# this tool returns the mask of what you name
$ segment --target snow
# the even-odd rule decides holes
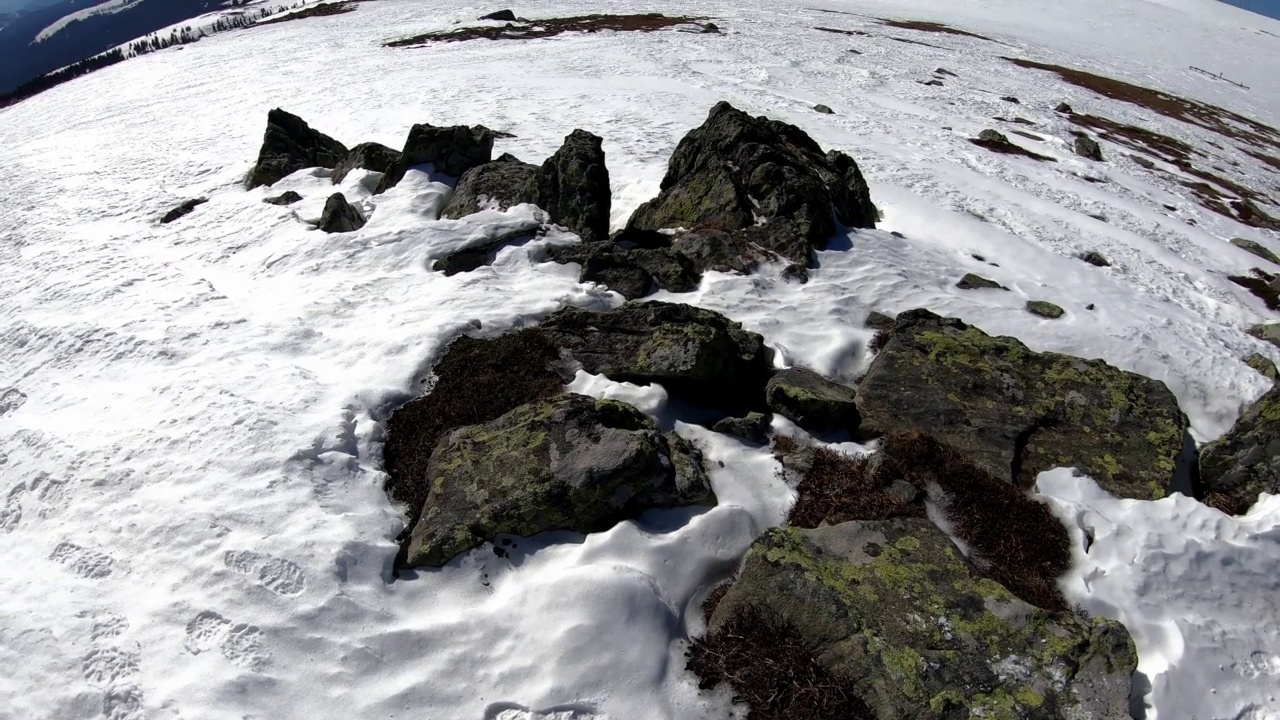
[[[495,333],[535,321],[565,304],[604,309],[621,299],[576,279],[576,268],[540,262],[546,244],[573,241],[566,232],[502,251],[493,266],[448,278],[428,270],[431,260],[540,217],[531,205],[455,221],[435,219],[449,189],[416,170],[391,192],[371,197],[376,175],[355,171],[338,187],[371,216],[359,232],[331,236],[307,229],[333,188],[324,171],[301,171],[268,189],[242,190],[269,109],[280,105],[348,144],[371,140],[398,147],[413,122],[481,124],[516,134],[496,148],[539,163],[577,126],[605,137],[617,225],[656,190],[674,145],[719,100],[790,122],[857,158],[886,217],[881,229],[838,238],[806,285],[787,284],[773,267],[747,278],[710,273],[696,293],[660,297],[719,310],[766,336],[784,365],[802,365],[852,381],[867,365],[865,315],[924,306],[1044,349],[1095,357],[1168,383],[1202,442],[1221,435],[1267,384],[1239,358],[1280,352],[1242,332],[1268,316],[1261,302],[1225,279],[1259,262],[1226,242],[1233,236],[1280,240],[1201,209],[1181,187],[1143,171],[1109,142],[1103,167],[1073,157],[1056,103],[1150,127],[1201,146],[1217,136],[1091,94],[999,59],[1015,55],[1082,68],[1214,102],[1276,126],[1280,105],[1273,21],[1208,1],[1079,0],[1073,3],[830,2],[822,7],[874,16],[944,21],[1009,44],[878,27],[866,17],[818,12],[804,3],[646,3],[629,9],[712,15],[728,35],[606,33],[517,43],[464,43],[409,50],[380,47],[389,36],[451,27],[487,11],[419,0],[382,0],[346,14],[227,33],[111,66],[0,112],[0,259],[10,272],[0,290],[0,389],[11,387],[0,414],[0,692],[0,718],[470,717],[488,720],[726,718],[729,698],[700,692],[682,666],[685,639],[704,630],[697,605],[713,585],[730,575],[752,539],[783,518],[793,496],[769,453],[707,430],[662,392],[579,375],[574,390],[629,399],[699,445],[707,456],[719,506],[652,513],[587,538],[562,532],[521,540],[506,559],[483,547],[443,568],[391,583],[390,568],[403,519],[381,494],[381,425],[449,340],[463,332]],[[1234,520],[1179,496],[1153,503],[1114,500],[1054,470],[1039,488],[1092,543],[1065,584],[1073,600],[1130,626],[1152,687],[1147,718],[1277,718],[1276,497]],[[1033,119],[1047,142],[1013,139],[1061,161],[1052,165],[990,154],[965,141],[1011,112]],[[1248,93],[1185,69],[1213,64],[1225,46]],[[578,0],[520,5],[532,17],[599,10]],[[992,277],[1012,292],[964,292],[952,286],[967,271]],[[1262,187],[1275,173],[1229,147],[1220,152]],[[1061,321],[1040,320],[1022,310],[1027,299],[1052,300],[1068,310]],[[160,227],[157,218],[186,197],[210,198],[185,219]],[[294,209],[262,204],[263,197],[293,189],[307,199]],[[939,66],[958,73],[939,89],[918,84]],[[1099,270],[1072,257],[1096,249],[1116,264]],[[813,25],[866,29],[876,38],[813,32]],[[886,36],[916,37],[949,50],[895,42]]]
[[[130,9],[142,0],[106,0],[105,2],[82,9],[64,16],[42,30],[35,38],[33,43],[45,41],[62,30],[69,25],[99,15],[115,14]]]

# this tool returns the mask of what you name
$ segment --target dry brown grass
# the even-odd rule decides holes
[[[427,33],[386,42],[384,46],[393,47],[415,46],[435,42],[458,42],[478,39],[499,40],[523,40],[552,37],[569,32],[592,33],[602,31],[629,32],[652,32],[692,23],[698,23],[709,18],[686,16],[666,16],[658,13],[622,15],[603,14],[546,19],[517,23],[508,23],[504,26],[476,26],[441,32]]]
[[[716,632],[695,640],[688,651],[686,667],[699,677],[701,689],[710,689],[726,683],[733,689],[735,702],[748,704],[748,720],[871,720],[875,716],[862,700],[852,694],[849,683],[825,668],[817,659],[817,648],[810,647],[800,640],[794,627],[775,613],[752,606],[743,606]]]
[[[991,38],[949,26],[941,23],[924,21],[882,19],[878,21],[884,25],[900,29],[907,29],[926,32],[974,38],[994,42],[999,42]]]
[[[851,456],[826,448],[815,448],[811,469],[804,476],[797,487],[798,499],[788,515],[788,523],[794,527],[808,528],[854,520],[878,520],[902,517],[926,517],[923,504],[908,502],[890,492],[883,473],[872,472],[870,456]]]

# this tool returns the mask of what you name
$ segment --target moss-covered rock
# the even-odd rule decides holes
[[[963,290],[992,289],[1007,290],[1009,289],[992,280],[973,273],[967,273],[956,283],[956,287]]]
[[[1258,353],[1253,353],[1245,358],[1246,364],[1250,367],[1271,380],[1280,380],[1280,372],[1273,361],[1266,357]]]
[[[586,533],[600,531],[651,508],[681,506],[714,502],[699,452],[691,444],[675,435],[663,435],[651,419],[627,404],[570,394],[561,398],[522,405],[492,422],[460,428],[441,438],[426,469],[431,490],[409,540],[405,561],[412,566],[438,566],[502,533],[529,536],[555,529]]]
[[[1260,492],[1280,493],[1280,386],[1276,386],[1246,410],[1227,434],[1202,448],[1200,454],[1200,479],[1206,494],[1220,496],[1213,504],[1229,512],[1242,513],[1257,501]]]
[[[608,236],[611,202],[610,180],[600,137],[579,129],[566,136],[563,144],[540,168],[537,176],[538,204],[551,215],[552,221],[566,226],[586,242],[604,241]]]
[[[1155,499],[1167,494],[1184,443],[1188,422],[1164,383],[1112,367],[1101,360],[1086,360],[1061,354],[1033,352],[1015,338],[991,336],[954,318],[943,318],[923,309],[900,314],[884,345],[859,386],[857,395],[863,430],[876,433],[919,432],[947,444],[993,474],[1029,486],[1041,471],[1060,466],[1076,467],[1096,479],[1102,487],[1120,497]]]
[[[755,443],[762,444],[768,442],[771,425],[769,417],[759,412],[751,412],[742,417],[735,417],[725,418],[715,423],[712,429],[716,432],[732,435]]]
[[[1272,251],[1259,243],[1255,241],[1243,238],[1232,238],[1231,244],[1246,251],[1275,265],[1280,265],[1280,258]]]
[[[802,368],[790,368],[776,372],[766,386],[766,401],[770,410],[792,420],[805,429],[816,431],[841,430],[856,432],[860,423],[860,418],[856,405],[856,394],[854,389],[831,381],[810,370]]]
[[[574,263],[581,265],[580,280],[600,283],[629,299],[637,299],[648,295],[654,286],[672,292],[690,292],[698,288],[702,275],[689,258],[671,248],[625,248],[611,240],[553,247],[548,249],[548,254],[555,262]]]
[[[981,577],[947,537],[925,518],[845,523],[808,530],[789,528],[768,531],[751,548],[740,576],[718,604],[708,627],[712,637],[748,608],[763,609],[792,628],[804,644],[815,649],[817,660],[863,701],[877,720],[966,718],[1118,720],[1129,717],[1130,685],[1137,663],[1136,649],[1124,628],[1116,622],[1065,613],[1052,614],[1023,603],[994,581]]]
[[[1265,324],[1252,327],[1248,330],[1248,334],[1258,339],[1273,345],[1280,347],[1280,323]]]
[[[729,409],[755,409],[763,404],[763,392],[772,366],[772,351],[765,346],[760,335],[744,330],[741,325],[713,312],[686,305],[659,302],[631,303],[604,313],[566,307],[546,319],[541,327],[552,342],[567,351],[586,370],[620,381],[663,384],[666,388],[693,400]]]
[[[504,154],[496,160],[470,169],[462,175],[448,203],[440,215],[444,218],[456,219],[487,209],[505,210],[515,205],[537,202],[536,179],[539,167],[521,161],[509,154]]]
[[[661,185],[661,195],[636,209],[628,228],[642,230],[710,228],[729,232],[754,227],[758,216],[767,224],[784,219],[801,242],[787,245],[801,250],[800,256],[783,255],[794,262],[808,263],[810,247],[822,247],[837,230],[837,222],[847,227],[874,227],[878,215],[857,165],[850,157],[838,152],[825,153],[806,133],[794,126],[762,117],[753,117],[722,102],[713,107],[704,125],[690,132],[678,145]]]
[[[1046,301],[1037,301],[1033,300],[1026,303],[1026,307],[1027,311],[1034,315],[1048,319],[1057,319],[1065,315],[1065,310],[1056,304]]]

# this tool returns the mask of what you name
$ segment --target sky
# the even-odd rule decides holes
[[[1229,4],[1246,9],[1259,14],[1274,18],[1280,19],[1280,0],[1223,0]]]

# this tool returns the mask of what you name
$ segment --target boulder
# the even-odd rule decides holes
[[[550,531],[599,532],[650,509],[715,503],[698,449],[674,434],[663,435],[654,421],[627,404],[573,394],[520,406],[491,422],[455,429],[440,440],[426,469],[432,487],[408,542],[405,562],[412,566],[442,566],[457,555],[507,533],[527,537]]]
[[[391,170],[401,159],[401,153],[378,143],[369,142],[357,145],[348,152],[334,168],[332,179],[334,184],[341,183],[352,170],[359,168],[379,172],[384,174]]]
[[[267,127],[257,161],[247,177],[248,188],[272,184],[296,171],[314,167],[333,168],[348,154],[346,147],[332,138],[313,129],[299,117],[276,107],[269,112]]]
[[[1220,438],[1202,447],[1200,451],[1200,481],[1208,503],[1212,495],[1220,496],[1213,504],[1230,513],[1242,513],[1257,501],[1260,492],[1280,493],[1280,386],[1275,386],[1246,410],[1230,431]]]
[[[518,226],[502,233],[492,240],[481,244],[455,251],[432,263],[432,270],[443,273],[447,276],[473,271],[492,262],[497,252],[505,247],[534,237],[542,227],[536,222],[522,226]]]
[[[828,106],[823,104],[817,104],[812,108],[817,112],[823,114],[834,114],[834,110]]]
[[[1099,267],[1109,267],[1113,264],[1104,256],[1100,252],[1091,250],[1080,254],[1077,257],[1089,264]]]
[[[756,227],[758,216],[768,226],[781,219],[788,220],[785,233],[795,238],[783,241],[773,235],[770,249],[795,262],[809,263],[812,248],[822,247],[837,230],[837,222],[848,227],[871,228],[879,218],[856,162],[839,152],[825,153],[810,137],[797,127],[762,117],[754,118],[722,101],[712,109],[705,123],[682,138],[672,157],[658,197],[638,207],[627,226],[635,230],[656,230],[672,228],[700,229],[706,228],[730,232]]]
[[[1280,380],[1280,372],[1273,361],[1266,357],[1258,353],[1253,353],[1245,358],[1245,363],[1250,367],[1271,380]]]
[[[1014,104],[1020,104],[1020,100],[1016,97],[1012,96],[1003,96],[1000,100]]]
[[[609,312],[594,312],[570,307],[554,313],[540,325],[553,344],[565,350],[588,372],[604,375],[614,380],[641,384],[658,383],[693,400],[728,409],[758,409],[763,403],[763,392],[772,368],[772,351],[765,346],[761,336],[716,313],[691,306],[658,302],[631,302]]]
[[[276,196],[265,198],[264,202],[272,205],[285,206],[301,201],[303,197],[295,191],[288,191]]]
[[[980,576],[951,540],[925,518],[849,522],[814,529],[780,528],[767,531],[749,550],[740,576],[717,605],[709,623],[708,639],[695,646],[690,666],[716,666],[698,657],[698,648],[723,643],[722,659],[743,652],[760,653],[755,662],[770,662],[768,646],[735,647],[735,640],[753,631],[738,622],[745,617],[766,618],[805,647],[813,648],[813,658],[845,689],[864,703],[866,716],[877,720],[979,718],[1128,720],[1132,678],[1137,666],[1136,648],[1121,623],[1071,612],[1051,613],[1022,602],[998,583]]]
[[[1059,466],[1079,468],[1116,496],[1152,500],[1166,495],[1184,446],[1188,423],[1171,391],[1161,382],[1112,367],[1101,360],[1086,360],[1062,354],[1033,352],[1015,338],[991,336],[954,318],[943,318],[924,309],[902,312],[857,389],[857,403],[864,431],[873,433],[918,432],[949,445],[984,470],[1021,486],[1030,486],[1040,472]]]
[[[690,292],[698,288],[701,276],[691,260],[669,248],[646,248],[624,249],[609,241],[552,247],[548,249],[548,255],[556,262],[581,264],[580,280],[601,283],[628,299],[635,299],[648,295],[655,286],[673,292]]]
[[[363,227],[366,221],[359,209],[349,204],[343,194],[336,193],[328,197],[317,228],[328,233],[352,232]]]
[[[1007,137],[1003,134],[993,129],[985,129],[979,133],[978,140],[991,144],[1011,144]]]
[[[872,311],[867,317],[863,324],[868,328],[880,331],[891,331],[894,324],[894,318],[877,311]]]
[[[1074,150],[1077,155],[1084,158],[1099,162],[1103,161],[1103,157],[1101,147],[1097,141],[1082,133],[1076,136],[1074,144]]]
[[[601,138],[582,130],[574,130],[565,140],[561,148],[544,163],[538,172],[536,181],[538,205],[548,212],[553,222],[566,226],[581,237],[584,242],[602,241],[608,239],[611,202],[611,188]]]
[[[705,229],[679,234],[671,242],[671,247],[677,252],[691,260],[695,267],[703,271],[709,270],[729,273],[746,274],[755,269],[759,264],[767,259],[767,254],[762,252],[741,233],[734,234],[712,229]]]
[[[208,198],[197,198],[185,201],[165,214],[160,221],[161,224],[169,224],[193,212],[196,207],[208,202]]]
[[[456,219],[487,209],[505,210],[513,206],[527,203],[536,204],[538,200],[536,185],[538,167],[521,161],[509,154],[504,154],[496,160],[470,169],[462,175],[448,203],[442,212],[441,217]]]
[[[495,135],[493,131],[482,126],[459,126],[437,127],[426,124],[415,124],[411,128],[400,158],[384,175],[375,192],[382,193],[398,184],[410,167],[430,163],[436,172],[458,178],[472,168],[490,162]]]
[[[509,9],[505,9],[482,16],[478,19],[482,21],[486,20],[512,22],[517,21],[517,18],[513,11]]]
[[[1062,317],[1066,313],[1061,307],[1053,303],[1045,301],[1033,301],[1026,302],[1026,307],[1027,311],[1034,315],[1048,319],[1057,319]]]
[[[731,435],[758,444],[768,443],[771,426],[768,416],[758,412],[750,412],[744,416],[724,418],[714,424],[712,430],[716,432]]]
[[[1250,328],[1247,332],[1251,336],[1280,348],[1280,323],[1258,325]]]
[[[856,394],[854,389],[831,381],[810,370],[802,368],[790,368],[777,371],[766,385],[766,403],[770,410],[790,419],[802,428],[813,431],[842,430],[854,433],[859,428],[860,418],[856,404]]]
[[[990,289],[998,289],[1008,291],[1009,289],[990,279],[971,273],[967,273],[956,283],[956,287],[963,290]]]
[[[1055,111],[1061,113],[1070,115],[1074,113],[1073,108],[1068,104],[1062,101],[1055,109]]]
[[[1259,243],[1243,238],[1232,238],[1231,244],[1246,251],[1275,265],[1280,265],[1280,257]]]

